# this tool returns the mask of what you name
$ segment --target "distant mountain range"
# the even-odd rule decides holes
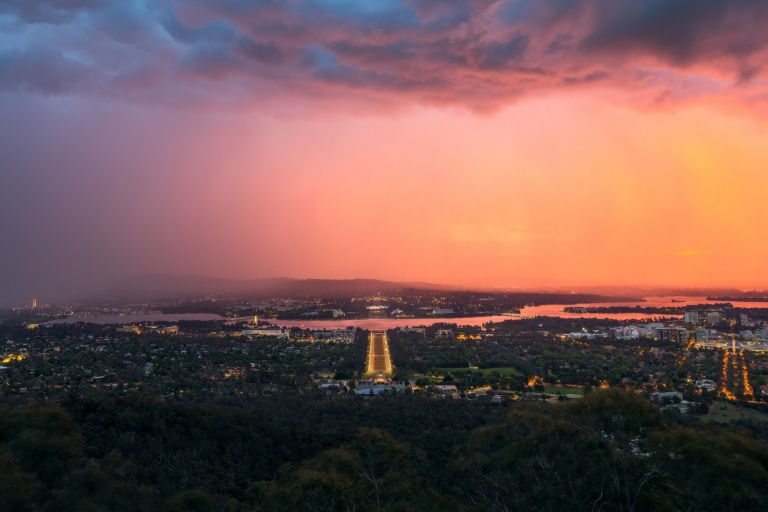
[[[418,282],[400,282],[370,279],[350,279],[346,280],[320,279],[271,278],[257,279],[230,279],[189,275],[173,275],[157,274],[137,277],[123,281],[99,291],[97,298],[124,300],[150,300],[199,297],[208,295],[234,297],[239,296],[299,297],[306,296],[319,297],[346,297],[360,295],[368,295],[406,289],[445,290],[456,288],[443,285]]]
[[[210,296],[231,298],[238,297],[323,297],[327,298],[371,295],[377,293],[385,294],[405,290],[474,290],[496,293],[559,295],[576,293],[586,295],[579,300],[590,302],[622,298],[677,295],[684,296],[709,296],[713,295],[735,297],[766,296],[761,292],[746,292],[737,289],[719,288],[688,288],[621,286],[585,286],[520,289],[507,289],[459,286],[420,282],[403,282],[372,279],[299,279],[282,277],[255,279],[234,279],[189,275],[152,274],[128,279],[99,290],[83,298],[87,301],[149,302]]]

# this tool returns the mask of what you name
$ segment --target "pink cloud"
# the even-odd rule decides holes
[[[287,96],[307,102],[348,101],[374,108],[381,104],[455,105],[479,111],[492,110],[527,95],[574,89],[597,88],[656,105],[695,101],[733,101],[748,104],[763,103],[768,95],[768,79],[763,65],[768,57],[768,4],[760,0],[545,0],[458,1],[410,0],[219,1],[201,0],[142,5],[108,0],[61,0],[49,2],[5,1],[0,10],[8,35],[0,39],[0,89],[49,94],[96,94],[136,101],[250,104]]]

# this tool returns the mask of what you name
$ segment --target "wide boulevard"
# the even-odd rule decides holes
[[[390,374],[392,370],[387,338],[385,331],[372,331],[369,338],[367,373],[377,373]]]

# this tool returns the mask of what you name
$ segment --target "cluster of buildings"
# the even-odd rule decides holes
[[[310,341],[332,341],[340,343],[354,343],[356,334],[356,330],[351,327],[344,329],[338,329],[328,330],[324,329],[315,331],[309,336],[306,338]]]
[[[674,326],[666,326],[661,323],[647,323],[649,324],[631,325],[614,329],[614,335],[616,339],[630,340],[642,337],[648,337],[656,339],[660,341],[666,341],[678,343],[684,343],[688,341],[689,337],[689,332],[686,328]]]
[[[400,332],[413,333],[418,333],[422,335],[426,335],[426,327],[403,327],[399,328]]]
[[[130,305],[123,307],[111,307],[93,306],[81,307],[69,311],[70,315],[78,318],[88,318],[133,316],[156,315],[163,315],[162,311],[148,304],[141,304],[139,305]]]
[[[298,341],[329,341],[352,344],[355,340],[357,330],[353,327],[348,327],[344,329],[323,329],[312,331],[304,331],[300,334],[289,328],[269,325],[265,326],[260,326],[256,324],[246,325],[241,331],[230,334],[253,337],[272,337],[280,339],[289,339],[294,338]],[[154,332],[162,334],[179,334],[179,328],[176,324],[163,326],[130,324],[118,327],[116,331],[138,334],[145,332]],[[30,324],[36,328],[38,324]]]
[[[162,334],[179,334],[179,327],[175,325],[160,326],[152,325],[141,326],[139,325],[125,325],[115,329],[119,332],[128,332],[138,334],[142,332],[156,332]]]
[[[301,316],[306,317],[315,317],[319,318],[321,315],[321,313],[330,312],[333,318],[336,319],[344,318],[346,316],[345,312],[339,309],[324,309],[322,310],[315,310],[302,313],[301,312]]]
[[[251,302],[248,307],[267,311],[269,310],[283,312],[298,309],[303,309],[316,307],[321,304],[317,301],[301,301],[289,299],[279,299],[273,298],[273,299]],[[243,307],[242,309],[247,309]]]
[[[404,392],[407,388],[414,389],[415,385],[415,381],[411,382],[405,381],[395,381],[388,379],[382,379],[363,380],[359,381],[355,388],[355,393],[359,395],[377,395],[385,391],[391,393]]]
[[[260,336],[284,338],[290,338],[291,333],[289,329],[271,326],[263,327],[258,327],[255,326],[246,328],[241,331],[241,335],[254,336]]]
[[[713,309],[702,313],[697,311],[691,312],[686,312],[684,315],[684,323],[698,325],[704,323],[711,325],[717,325],[726,318],[723,311],[719,309]],[[745,317],[747,315],[741,315]]]
[[[721,310],[710,310],[704,313],[696,312],[686,312],[684,316],[684,323],[689,324],[687,328],[674,325],[665,325],[661,323],[654,323],[630,325],[614,329],[613,334],[618,339],[629,340],[648,337],[661,341],[684,344],[690,341],[695,342],[695,347],[701,349],[719,349],[732,348],[760,352],[768,352],[768,321],[760,323],[751,319],[745,314],[740,315],[739,326],[744,327],[750,327],[754,329],[743,329],[737,332],[724,332],[712,327],[726,322],[726,318]]]
[[[685,313],[685,321],[697,326],[695,333],[696,347],[704,349],[718,349],[733,348],[750,351],[761,352],[768,352],[768,323],[755,321],[746,314],[739,315],[739,324],[742,329],[736,333],[719,332],[711,326],[718,325],[725,320],[722,310],[709,310],[704,316],[694,312]],[[706,323],[708,327],[698,327],[701,323]],[[743,329],[748,326],[752,329]]]
[[[732,348],[756,352],[768,352],[768,332],[764,329],[760,331],[753,332],[749,330],[739,332],[740,339],[736,339],[732,334],[720,333],[713,329],[696,329],[696,348],[707,349],[721,349]]]
[[[452,315],[455,313],[454,309],[450,308],[437,307],[433,306],[424,306],[417,309],[424,311],[427,315],[434,316],[441,316]]]
[[[355,384],[351,381],[326,379],[318,386],[331,394],[341,391],[354,391],[355,395],[368,396],[378,395],[384,392],[393,394],[404,392],[408,389],[412,392],[418,387],[415,380],[403,381],[394,381],[386,377],[378,376],[369,380],[360,380]],[[430,384],[424,387],[449,398],[458,398],[462,397],[456,385],[450,384]],[[489,386],[480,387],[466,392],[466,396],[482,396],[491,395],[491,403],[500,403],[504,400],[500,392],[492,393]],[[542,394],[538,392],[537,398]]]
[[[565,338],[568,338],[576,340],[581,339],[594,339],[598,337],[606,337],[608,334],[597,332],[588,332],[584,330],[579,332],[572,332],[561,335]]]
[[[686,312],[684,315],[684,321],[686,324],[699,325],[706,324],[709,326],[714,326],[728,321],[727,317],[722,309],[711,309],[704,312]],[[750,318],[747,314],[739,314],[739,324],[743,327],[756,327],[760,322]]]
[[[276,337],[283,339],[287,339],[295,337],[297,341],[308,341],[312,342],[321,341],[331,341],[339,343],[354,343],[356,334],[355,328],[351,327],[343,329],[321,329],[297,336],[293,336],[291,329],[274,326],[259,327],[251,326],[241,330],[241,335],[248,336]]]
[[[433,308],[430,314],[434,316],[450,315],[454,315],[454,310],[450,308]]]
[[[407,389],[414,390],[415,386],[415,381],[394,381],[386,377],[379,376],[368,380],[360,380],[355,385],[354,381],[325,379],[319,386],[320,389],[324,389],[330,393],[341,391],[345,391],[354,390],[355,394],[367,396],[372,395],[377,395],[383,392],[394,393],[403,392]]]

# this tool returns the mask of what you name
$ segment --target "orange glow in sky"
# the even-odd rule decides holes
[[[427,2],[412,0],[319,0],[291,2],[126,2],[106,0],[100,2],[12,3],[3,8],[0,29],[0,305],[77,289],[86,293],[127,278],[160,272],[225,277],[374,278],[485,287],[606,285],[768,287],[767,201],[768,177],[768,7],[761,1],[522,0]]]
[[[488,286],[577,284],[756,285],[768,281],[763,263],[768,255],[764,226],[768,216],[761,198],[768,185],[768,149],[765,123],[749,117],[728,115],[704,106],[645,112],[584,97],[561,96],[527,100],[489,116],[477,116],[457,110],[416,108],[387,117],[338,115],[316,120],[280,120],[257,116],[238,116],[230,132],[219,133],[216,154],[191,155],[188,163],[197,176],[181,189],[195,197],[196,206],[184,214],[200,219],[187,228],[189,271],[210,273],[223,258],[227,276],[368,277]],[[242,251],[195,248],[195,226],[204,225],[210,215],[223,234],[218,243],[237,238]],[[184,203],[180,194],[173,204]]]

